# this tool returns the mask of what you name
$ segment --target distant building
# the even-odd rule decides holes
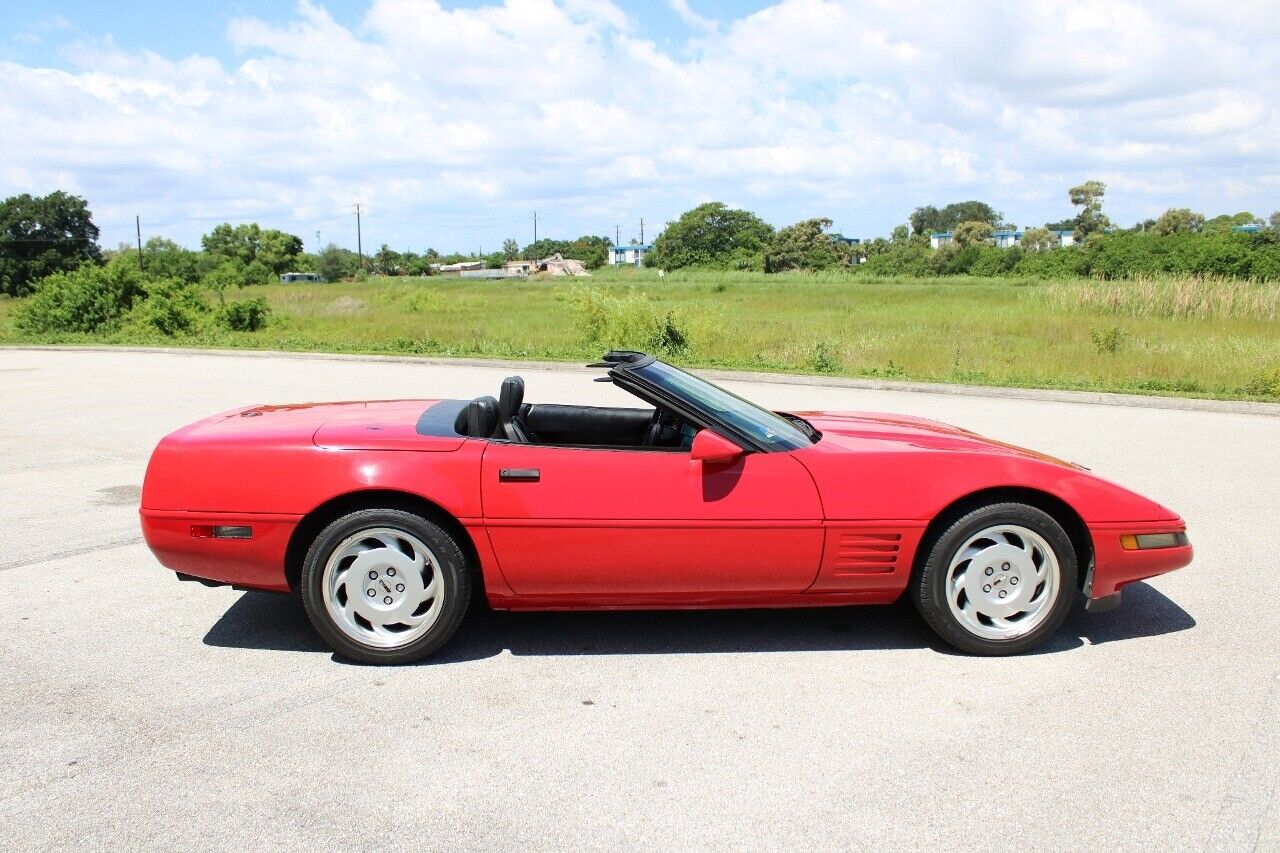
[[[860,238],[849,237],[837,232],[829,235],[829,236],[833,243],[839,243],[851,247],[859,245],[862,242]]]
[[[645,255],[652,250],[652,244],[639,244],[635,245],[619,245],[612,247],[609,257],[609,265],[618,265],[641,266]]]
[[[1024,235],[1024,231],[1011,229],[1001,229],[993,232],[991,240],[994,245],[1001,248],[1010,248],[1021,245]],[[937,249],[954,241],[953,231],[935,232],[930,234],[930,244],[932,249]],[[1066,247],[1075,244],[1074,235],[1072,229],[1048,229],[1056,237],[1061,247]]]
[[[1024,231],[1008,229],[1003,229],[993,232],[992,236],[993,244],[998,247],[1005,248],[1009,248],[1020,245],[1023,237]]]
[[[1240,233],[1257,233],[1261,231],[1263,226],[1257,223],[1248,223],[1250,224],[1245,224],[1233,226],[1232,231]]]
[[[485,280],[515,278],[524,278],[526,275],[516,272],[509,271],[505,268],[465,270],[459,271],[458,275],[462,278],[471,279],[480,279]]]
[[[325,280],[322,276],[316,273],[305,272],[289,272],[278,275],[281,283],[308,282],[324,282]]]
[[[534,270],[535,264],[533,261],[516,259],[508,261],[504,264],[504,270],[514,275],[529,276]]]
[[[451,264],[436,264],[431,267],[436,271],[442,273],[460,273],[464,271],[471,271],[483,269],[483,261],[465,261]]]

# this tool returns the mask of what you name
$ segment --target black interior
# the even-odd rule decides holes
[[[470,401],[459,414],[454,429],[462,435],[497,439],[520,443],[566,446],[664,449],[688,449],[696,430],[668,409],[622,408],[554,404],[524,404],[524,380],[517,375],[503,380],[499,397],[486,396]]]

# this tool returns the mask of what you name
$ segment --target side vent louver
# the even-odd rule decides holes
[[[847,532],[841,534],[833,570],[836,575],[879,573],[891,572],[896,568],[902,535],[895,533],[875,533]]]

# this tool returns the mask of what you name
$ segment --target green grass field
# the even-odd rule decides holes
[[[589,279],[485,282],[444,277],[371,280],[363,283],[274,285],[243,290],[235,297],[266,296],[274,312],[270,327],[255,333],[210,332],[185,338],[142,341],[121,336],[67,336],[43,342],[147,343],[309,351],[400,353],[582,361],[611,345],[638,345],[610,328],[593,339],[569,289],[585,287],[661,319],[669,314],[689,343],[673,358],[686,365],[948,382],[1280,401],[1280,287],[1228,282],[1048,282],[999,279],[874,280],[841,273],[773,275],[695,271],[659,277],[654,270],[601,270]],[[23,342],[11,323],[15,300],[0,300],[0,343]]]

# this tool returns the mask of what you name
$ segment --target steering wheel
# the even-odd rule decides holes
[[[655,409],[642,441],[642,447],[652,447],[656,445],[660,438],[662,431],[664,418],[662,409],[659,407]]]

